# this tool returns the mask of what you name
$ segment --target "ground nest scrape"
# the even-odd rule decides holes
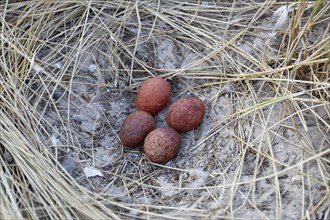
[[[6,1],[0,3],[1,17],[0,87],[1,115],[0,150],[0,219],[38,218],[47,219],[92,218],[179,219],[324,219],[330,218],[330,172],[330,95],[329,2],[325,1],[200,1],[78,1],[70,2]],[[175,158],[164,165],[154,164],[143,155],[141,148],[127,149],[121,145],[118,135],[119,129],[125,117],[135,110],[136,91],[143,81],[156,75],[170,82],[172,93],[168,106],[155,116],[157,127],[166,126],[165,113],[169,104],[179,97],[196,95],[206,104],[206,113],[202,124],[194,130],[181,135],[181,150]]]

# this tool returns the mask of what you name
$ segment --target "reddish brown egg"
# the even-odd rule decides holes
[[[124,146],[134,148],[132,147],[137,147],[143,145],[144,140],[149,133],[153,130],[155,129],[155,121],[152,115],[146,112],[142,111],[136,111],[127,116],[127,117],[124,121],[120,129],[120,137],[121,141]]]
[[[145,111],[151,114],[155,114],[161,111],[165,106],[170,98],[171,93],[171,89],[169,83],[165,80],[159,77],[155,77],[145,81],[138,90],[136,100],[136,109],[138,110]]]
[[[158,128],[149,133],[144,142],[144,152],[147,157],[152,161],[158,163],[165,163],[172,159],[178,154],[180,147],[180,137],[179,133],[175,130],[171,128],[167,127],[168,128]]]
[[[170,105],[166,113],[166,121],[169,126],[173,128],[179,132],[187,132],[195,128],[202,122],[205,112],[205,106],[204,104],[199,98],[195,97],[185,97],[177,100]]]

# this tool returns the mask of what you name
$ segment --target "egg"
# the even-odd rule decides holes
[[[159,77],[155,77],[147,80],[143,82],[141,86],[138,90],[136,100],[136,109],[138,110],[145,111],[153,115],[161,111],[166,105],[170,98],[171,93],[171,89],[169,83],[165,80]]]
[[[140,146],[142,146],[145,138],[151,131],[155,129],[155,121],[152,115],[146,112],[142,111],[136,111],[128,115],[124,121],[121,126],[119,135],[121,141],[124,146],[132,148]]]
[[[149,133],[144,142],[144,152],[145,154],[151,161],[162,164],[167,162],[172,159],[178,154],[180,147],[180,137],[179,133],[175,130],[171,128],[167,127],[163,127],[165,128],[157,128],[151,132]]]
[[[199,125],[202,121],[205,113],[205,106],[203,102],[197,97],[185,97],[175,100],[169,107],[166,113],[166,121],[169,126],[173,128],[179,132],[187,132],[199,126]]]

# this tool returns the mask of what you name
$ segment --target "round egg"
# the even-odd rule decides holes
[[[167,127],[165,128],[158,128],[149,133],[144,142],[144,152],[147,157],[152,161],[158,163],[165,163],[172,159],[178,154],[180,147],[180,136],[178,132],[171,128]]]
[[[159,77],[155,77],[147,80],[143,82],[141,86],[138,90],[136,100],[136,109],[138,110],[145,111],[153,115],[159,112],[165,107],[167,103],[170,98],[171,93],[171,89],[169,83],[165,80]]]
[[[120,135],[119,133],[120,139],[121,141],[124,146],[134,148],[132,147],[137,147],[143,145],[144,140],[147,135],[153,130],[155,129],[155,121],[152,115],[146,112],[142,111],[136,111],[127,116],[127,117],[124,121],[120,129]]]
[[[205,112],[205,106],[203,102],[197,97],[186,97],[175,100],[169,107],[166,113],[166,121],[169,126],[173,128],[179,132],[187,132],[195,128],[202,122]]]

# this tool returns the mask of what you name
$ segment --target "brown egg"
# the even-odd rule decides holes
[[[136,100],[136,109],[138,110],[145,111],[151,114],[155,114],[161,111],[165,106],[170,98],[171,93],[171,89],[169,83],[165,80],[159,77],[155,77],[145,81],[138,90]]]
[[[179,132],[187,132],[195,128],[202,122],[205,112],[205,106],[204,104],[199,98],[195,97],[185,97],[177,100],[170,105],[166,113],[166,121],[169,126],[173,128]]]
[[[124,121],[120,129],[120,137],[121,141],[124,146],[134,148],[132,147],[137,147],[143,145],[144,140],[147,135],[153,130],[155,129],[155,121],[152,115],[146,112],[142,111],[136,111],[127,116],[127,117]]]
[[[167,127],[165,128],[158,128],[149,133],[144,142],[144,152],[147,157],[152,161],[158,163],[165,163],[172,159],[178,154],[180,147],[180,136],[178,132],[171,128]]]

